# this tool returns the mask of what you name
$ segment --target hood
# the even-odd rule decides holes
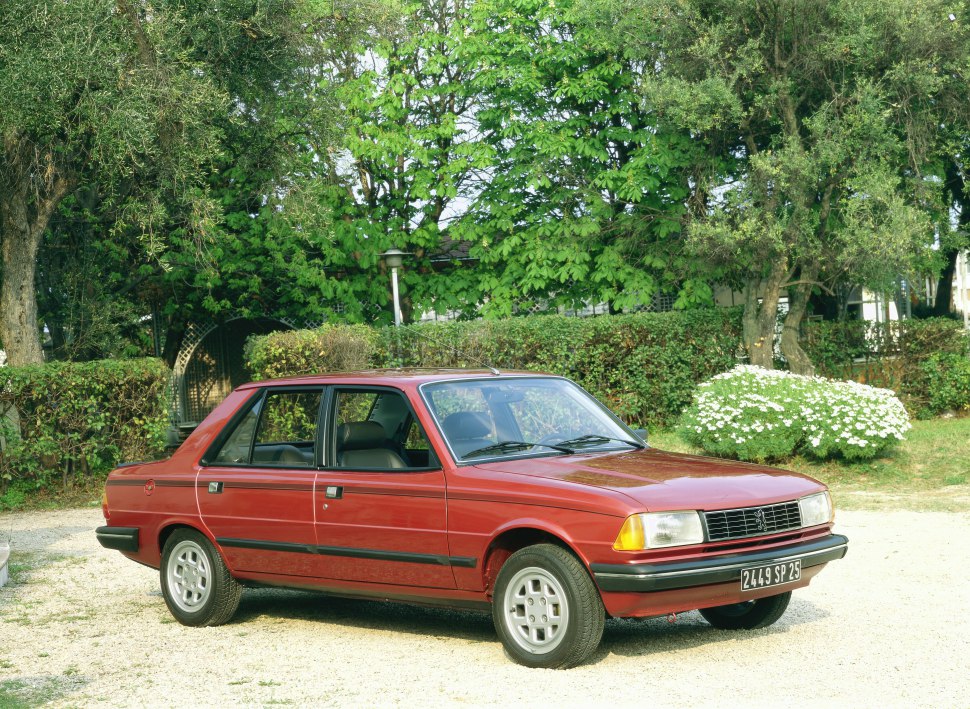
[[[792,500],[825,489],[821,483],[801,474],[761,465],[683,454],[670,453],[651,448],[621,453],[587,454],[499,461],[478,466],[489,470],[555,480],[579,485],[608,489],[631,498],[648,511],[680,510],[685,509],[714,510],[763,505]]]

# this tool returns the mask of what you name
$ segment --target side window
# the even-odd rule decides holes
[[[272,464],[290,467],[309,467],[313,465],[314,459],[317,424],[321,393],[317,391],[308,392],[270,391],[262,408],[256,433],[252,459],[253,464]]]
[[[284,391],[270,391],[265,398],[255,404],[237,425],[213,459],[213,464],[265,465],[291,467],[312,467],[315,453],[317,421],[321,395],[319,391],[302,392]]]
[[[249,411],[237,425],[212,461],[215,464],[248,464],[250,452],[252,446],[253,436],[259,417],[262,401],[261,399]]]
[[[334,413],[336,449],[336,467],[362,469],[395,470],[424,469],[437,464],[420,424],[414,419],[403,395],[398,392],[386,390],[357,390],[343,389],[336,392]]]

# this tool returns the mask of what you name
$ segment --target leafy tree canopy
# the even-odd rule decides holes
[[[639,72],[643,102],[658,112],[662,124],[684,127],[708,147],[710,159],[697,162],[688,236],[696,254],[726,265],[746,291],[745,334],[752,362],[771,367],[778,298],[787,292],[791,301],[781,348],[795,370],[811,371],[811,364],[798,345],[797,330],[811,290],[845,278],[882,290],[902,274],[910,275],[932,258],[936,231],[947,229],[948,215],[941,199],[942,159],[948,151],[946,126],[966,127],[968,34],[964,24],[947,20],[953,4],[935,1],[915,3],[868,0],[731,0],[584,0],[585,19],[620,50],[637,57],[660,57]]]

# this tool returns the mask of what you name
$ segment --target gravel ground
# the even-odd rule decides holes
[[[238,615],[229,626],[193,630],[174,623],[160,595],[157,574],[97,545],[92,529],[102,523],[99,508],[53,512],[0,514],[0,538],[11,540],[11,581],[0,593],[0,707],[49,703],[58,706],[209,706],[286,704],[323,706],[536,705],[559,707],[608,703],[621,706],[733,706],[970,707],[970,515],[932,512],[842,512],[836,529],[850,538],[849,556],[832,564],[807,588],[795,593],[787,614],[774,626],[762,631],[734,632],[712,630],[695,611],[676,620],[609,621],[600,650],[588,664],[568,671],[528,670],[506,660],[488,615],[330,598],[315,594],[270,590],[246,590]]]

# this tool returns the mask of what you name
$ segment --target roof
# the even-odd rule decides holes
[[[330,373],[259,381],[242,385],[238,389],[249,389],[269,385],[277,386],[292,385],[347,383],[358,384],[377,384],[388,381],[405,382],[418,385],[429,382],[447,380],[456,380],[480,377],[493,377],[552,376],[538,372],[515,370],[501,371],[497,374],[487,369],[435,368],[398,368],[394,369],[377,369]]]

